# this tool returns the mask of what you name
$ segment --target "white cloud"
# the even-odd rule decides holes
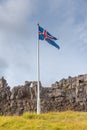
[[[5,59],[1,58],[0,59],[0,76],[2,76],[6,73],[4,73],[8,68],[8,66],[9,68],[8,63]]]
[[[25,29],[26,28],[28,20],[33,13],[35,12],[35,6],[31,0],[7,0],[2,3],[4,4],[0,4],[0,28],[4,29],[6,30],[7,28],[10,32],[10,30],[14,31],[16,28],[18,32],[18,29],[24,28],[25,25]]]
[[[18,82],[20,78],[25,80],[26,74],[23,73],[27,73],[27,69],[28,71],[28,72],[32,69],[31,65],[30,60],[27,60],[28,58],[31,59],[30,58],[32,54],[30,53],[32,48],[31,45],[29,48],[29,41],[31,44],[31,34],[28,32],[30,31],[29,28],[31,28],[31,23],[29,19],[30,19],[33,14],[34,12],[35,14],[36,7],[35,3],[37,3],[37,0],[33,3],[33,1],[29,0],[5,0],[0,3],[0,57],[0,76],[4,76],[8,79],[9,85],[11,82],[11,86],[12,85]],[[15,83],[12,82],[15,81]],[[28,35],[28,39],[27,37]]]

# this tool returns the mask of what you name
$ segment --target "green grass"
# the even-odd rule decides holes
[[[75,112],[70,111],[66,112],[57,112],[57,113],[55,112],[44,114],[37,115],[36,113],[24,113],[23,116],[1,116],[0,119],[0,130],[87,130],[87,113],[83,112]]]

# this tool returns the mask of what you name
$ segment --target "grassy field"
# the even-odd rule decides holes
[[[87,113],[83,112],[73,112],[69,111],[67,112],[61,112],[57,113],[55,112],[51,113],[43,114],[38,115],[34,113],[24,113],[23,116],[1,116],[0,119],[0,130],[87,130]]]

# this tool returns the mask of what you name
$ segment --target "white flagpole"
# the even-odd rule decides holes
[[[38,34],[38,38],[37,49],[37,114],[40,114],[40,65],[39,58],[40,60],[39,55],[39,47],[40,49],[39,44],[39,34]],[[38,33],[39,33],[39,23],[38,25]]]

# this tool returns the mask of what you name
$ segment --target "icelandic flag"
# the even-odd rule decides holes
[[[39,30],[38,34],[39,32],[39,40],[45,40],[50,44],[57,48],[58,49],[60,49],[59,45],[55,43],[55,40],[57,40],[57,38],[53,36],[47,31],[40,26],[38,24]]]

